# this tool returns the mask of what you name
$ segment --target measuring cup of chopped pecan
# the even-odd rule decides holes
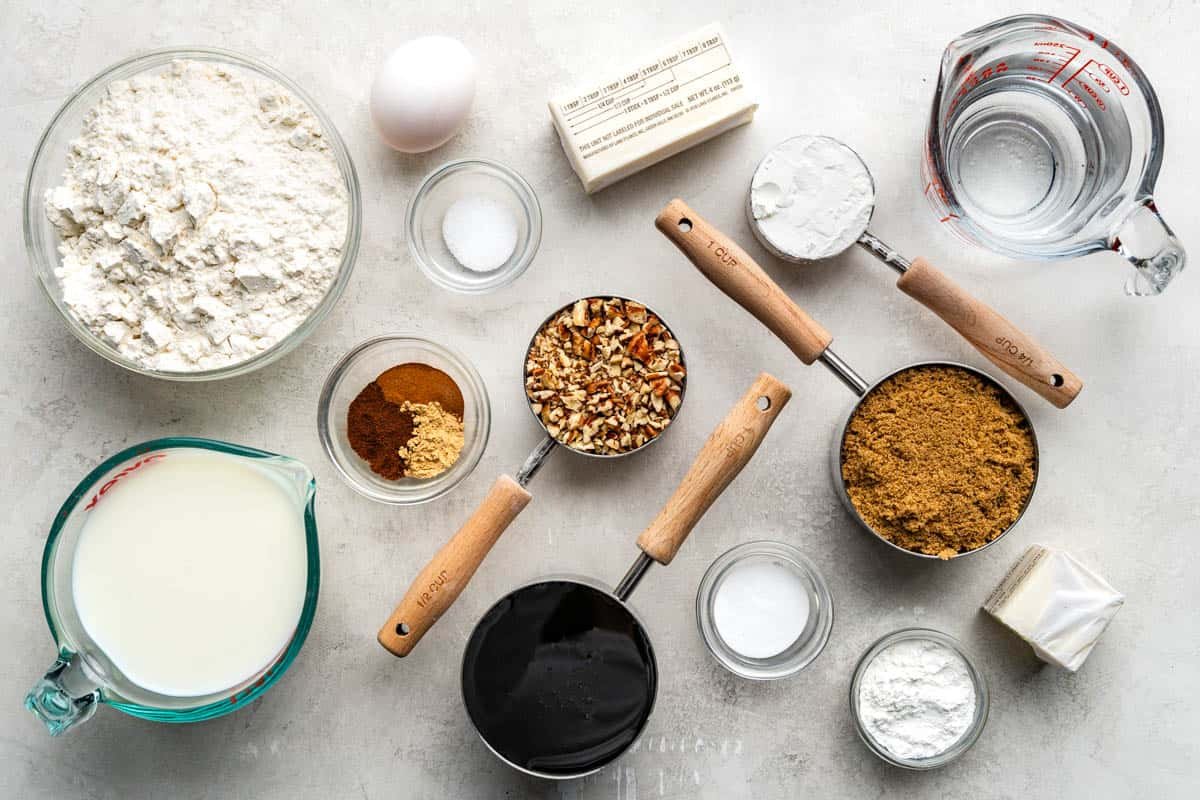
[[[525,355],[525,391],[532,412],[547,433],[526,459],[515,478],[501,474],[475,512],[414,579],[404,597],[378,633],[379,644],[398,657],[406,656],[457,598],[490,549],[532,498],[526,487],[558,444],[582,454],[597,457],[614,457],[631,454],[657,440],[681,408],[688,376],[680,344],[659,316],[642,303],[621,297],[601,296],[580,299],[557,310],[536,331]]]
[[[532,412],[552,439],[578,452],[598,456],[626,455],[654,441],[671,422],[682,403],[686,382],[686,369],[680,345],[658,315],[639,302],[625,298],[600,296],[580,299],[556,311],[537,329],[525,356],[525,390]]]

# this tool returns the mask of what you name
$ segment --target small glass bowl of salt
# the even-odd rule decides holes
[[[424,274],[436,284],[452,291],[471,294],[488,292],[510,284],[525,271],[532,261],[540,245],[542,222],[540,206],[532,187],[516,172],[500,163],[484,159],[465,159],[449,162],[437,168],[426,177],[410,201],[406,216],[406,236],[411,254]]]
[[[796,548],[784,543],[766,540],[743,543],[715,559],[700,582],[696,602],[697,623],[706,646],[720,664],[735,675],[752,680],[775,680],[795,674],[816,659],[827,643],[833,623],[833,605],[828,586],[814,564]]]

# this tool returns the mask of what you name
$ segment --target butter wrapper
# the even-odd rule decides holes
[[[550,114],[563,149],[586,192],[590,194],[684,150],[751,121],[757,106],[732,55],[725,32],[715,23],[703,27],[641,59],[613,70],[599,79],[549,100]]]
[[[1079,669],[1123,603],[1125,598],[1103,578],[1061,550],[1036,544],[1029,547],[983,604],[983,609],[1030,644],[1040,659],[1073,672]]]

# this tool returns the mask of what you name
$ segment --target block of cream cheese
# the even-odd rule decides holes
[[[587,193],[593,193],[638,171],[751,120],[757,106],[733,60],[724,32],[718,24],[710,24],[646,57],[584,87],[552,99],[548,106],[562,146]]]
[[[1037,656],[1044,661],[1074,671],[1081,666],[1113,617],[1124,603],[1124,597],[1104,579],[1061,550],[1036,544],[1031,546],[1015,564],[983,605],[983,609],[1031,644]]]

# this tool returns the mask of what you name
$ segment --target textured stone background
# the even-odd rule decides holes
[[[1193,796],[1200,779],[1200,625],[1197,366],[1200,361],[1200,267],[1194,266],[1159,300],[1131,300],[1120,292],[1128,267],[1112,253],[1052,265],[1014,262],[962,248],[934,223],[920,192],[918,153],[942,46],[961,31],[1028,6],[1019,2],[840,3],[692,3],[664,9],[641,3],[137,2],[8,2],[0,13],[2,283],[0,385],[0,650],[0,796],[69,798],[711,797],[1163,798]],[[110,63],[142,49],[183,44],[223,45],[267,60],[310,90],[345,136],[362,179],[365,214],[361,256],[344,299],[303,347],[264,371],[217,385],[179,385],[134,377],[92,355],[74,340],[31,278],[21,239],[21,186],[37,137],[69,92]],[[832,492],[827,464],[831,431],[851,398],[830,374],[808,368],[698,276],[650,224],[665,201],[679,194],[741,241],[838,338],[838,352],[868,377],[914,359],[946,357],[982,365],[982,359],[930,314],[892,288],[894,275],[860,251],[804,270],[764,257],[742,219],[743,192],[755,163],[772,143],[798,132],[825,132],[851,142],[871,165],[880,192],[873,230],[911,255],[925,254],[1030,330],[1084,378],[1088,388],[1066,413],[1017,388],[1034,417],[1045,457],[1039,493],[1019,529],[983,556],[948,565],[911,564],[854,529]],[[162,727],[103,708],[87,726],[52,742],[19,701],[54,656],[39,604],[39,557],[56,508],[87,469],[123,446],[168,433],[208,435],[295,455],[317,471],[324,576],[318,618],[305,650],[283,682],[252,708],[207,724]],[[632,540],[672,489],[709,431],[760,368],[787,379],[797,394],[755,461],[705,519],[674,565],[653,572],[635,597],[657,643],[663,676],[657,710],[634,752],[590,779],[558,785],[524,779],[495,760],[473,734],[459,701],[457,668],[463,642],[478,615],[508,588],[542,573],[572,571],[615,582],[636,552]],[[660,448],[608,465],[559,453],[532,486],[536,500],[497,547],[466,594],[412,657],[400,663],[373,643],[374,632],[419,566],[468,514],[498,472],[515,470],[538,437],[519,394],[520,349],[544,314],[567,299],[596,291],[635,295],[658,307],[683,339],[692,372],[687,411]],[[373,334],[409,330],[441,338],[471,355],[492,391],[495,427],[480,467],[452,496],[420,509],[392,510],[352,494],[319,450],[314,406],[327,369],[353,344]],[[589,198],[581,192],[547,121],[546,96],[713,18],[722,21],[763,102],[756,122]],[[855,739],[845,698],[851,669],[868,644],[887,631],[917,623],[958,635],[979,658],[993,689],[992,717],[978,745],[957,764],[930,775],[887,768]],[[723,672],[706,653],[693,623],[693,592],[706,565],[730,545],[764,536],[798,544],[828,576],[838,615],[827,651],[798,678],[769,684],[744,683]],[[429,285],[409,260],[400,227],[405,205],[419,178],[442,161],[471,153],[507,161],[530,179],[545,209],[545,238],[535,265],[510,288],[477,299],[454,296]],[[1200,118],[1191,55],[1200,9],[1191,2],[1042,4],[1114,37],[1152,76],[1165,111],[1168,147],[1158,200],[1179,234],[1200,259]],[[1028,648],[976,610],[1013,559],[1032,541],[1061,544],[1128,594],[1128,604],[1078,675],[1040,666]],[[390,153],[371,132],[365,98],[375,66],[401,40],[431,31],[459,35],[484,65],[476,107],[465,132],[439,151],[415,158]]]

